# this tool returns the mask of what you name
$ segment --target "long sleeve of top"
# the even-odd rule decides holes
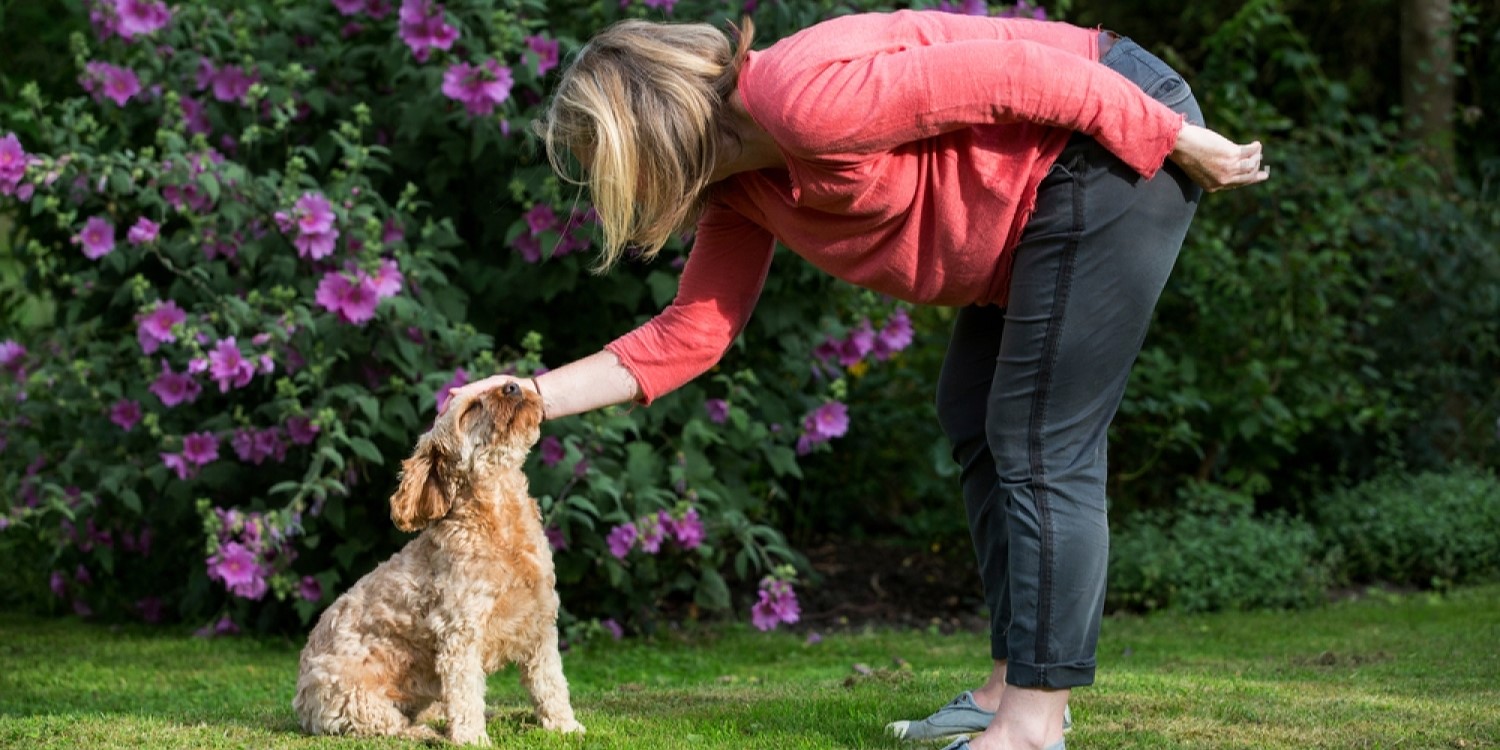
[[[661,314],[606,346],[638,380],[647,403],[712,368],[744,327],[758,299],[776,241],[835,277],[912,303],[952,305],[1006,304],[1013,250],[1032,212],[1037,188],[1073,132],[1086,133],[1146,179],[1162,168],[1184,119],[1096,60],[1098,32],[1062,23],[976,17],[929,11],[850,15],[818,24],[751,55],[739,77],[739,91],[750,114],[780,146],[788,168],[739,173],[718,184],[685,264],[678,296]]]

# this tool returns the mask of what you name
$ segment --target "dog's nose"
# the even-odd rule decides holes
[[[516,397],[521,395],[521,388],[516,382],[512,381],[502,385],[501,392],[504,396],[511,397]]]

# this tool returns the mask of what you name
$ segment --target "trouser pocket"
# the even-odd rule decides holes
[[[1127,37],[1122,37],[1110,50],[1100,62],[1133,82],[1147,94],[1175,111],[1185,113],[1191,123],[1202,125],[1203,119],[1189,83],[1168,64]]]

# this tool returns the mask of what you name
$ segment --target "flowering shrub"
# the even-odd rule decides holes
[[[6,596],[85,615],[190,620],[212,635],[305,622],[403,540],[386,519],[395,468],[453,387],[497,371],[531,374],[591,350],[658,310],[675,292],[675,269],[641,264],[599,281],[586,275],[595,227],[592,212],[552,176],[524,133],[565,50],[619,14],[729,19],[738,6],[596,3],[587,15],[538,3],[353,0],[283,4],[95,0],[71,45],[77,87],[57,92],[30,85],[0,110],[0,249],[25,263],[0,279],[15,325],[0,343],[0,556],[17,568],[20,585]],[[796,553],[777,529],[777,504],[800,477],[799,457],[825,451],[859,422],[846,403],[846,378],[894,358],[914,337],[905,309],[795,264],[774,270],[748,337],[715,371],[648,410],[617,408],[549,424],[528,469],[554,547],[565,606],[592,631],[644,626],[661,617],[732,611],[740,601],[759,627],[795,621]],[[764,41],[813,21],[821,10],[771,4],[758,11]],[[679,266],[684,243],[663,255]]]

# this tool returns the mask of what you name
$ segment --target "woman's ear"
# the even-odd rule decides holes
[[[401,475],[397,491],[390,497],[390,516],[395,526],[402,531],[417,531],[447,515],[452,505],[441,476],[437,452],[431,439],[424,435],[414,455],[403,461]]]

